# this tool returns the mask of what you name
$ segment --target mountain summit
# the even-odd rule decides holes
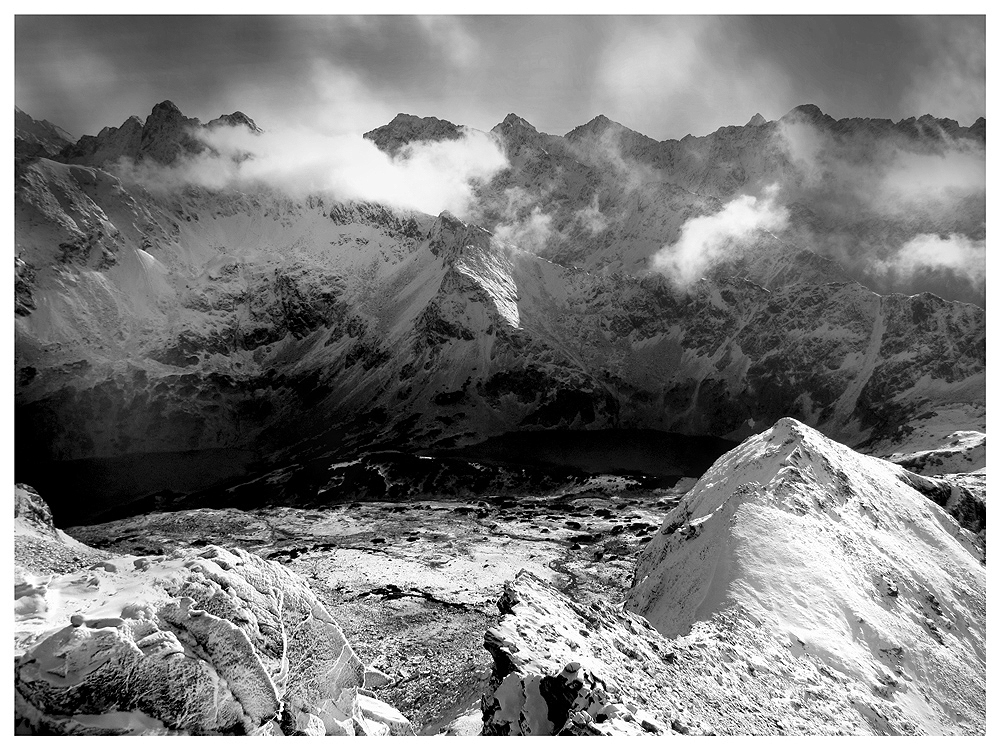
[[[371,141],[382,150],[394,156],[408,143],[418,141],[441,141],[458,139],[461,135],[461,129],[451,122],[433,117],[420,117],[399,112],[388,124],[365,133],[363,137]]]

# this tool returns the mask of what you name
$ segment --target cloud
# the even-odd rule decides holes
[[[850,275],[880,291],[934,289],[951,297],[978,300],[983,288],[983,269],[977,260],[985,234],[986,159],[984,143],[973,139],[953,137],[932,121],[915,121],[913,128],[925,130],[923,138],[883,131],[877,138],[860,131],[844,139],[808,122],[780,122],[775,143],[795,169],[781,182],[775,198],[793,212],[794,219],[782,237],[787,241],[838,261]],[[935,286],[934,276],[950,279],[948,289]],[[934,262],[931,251],[941,251],[940,262]],[[949,237],[947,242],[935,239],[939,234]]]
[[[774,191],[768,191],[763,200],[751,195],[742,195],[729,202],[718,213],[689,219],[681,226],[679,241],[661,248],[653,257],[652,268],[665,275],[680,287],[688,286],[698,280],[716,263],[734,257],[759,233],[779,231],[788,224],[788,211],[773,200]]]
[[[202,140],[213,149],[166,167],[144,163],[136,165],[120,164],[118,170],[123,178],[136,181],[153,191],[171,190],[189,184],[216,190],[269,188],[297,198],[316,193],[332,194],[337,200],[364,200],[435,214],[447,210],[460,216],[466,215],[473,200],[473,184],[488,180],[508,163],[493,139],[483,132],[466,130],[459,140],[409,143],[394,159],[357,134],[330,135],[302,128],[253,134],[241,127],[224,127],[199,134]]]
[[[519,248],[535,252],[543,250],[553,234],[552,217],[542,211],[539,207],[535,205],[525,219],[497,225],[494,229],[494,235],[500,240],[511,243]]]
[[[608,220],[600,210],[599,205],[598,196],[595,192],[589,205],[584,208],[577,210],[574,214],[574,220],[583,228],[591,234],[597,234],[605,230],[609,224]]]
[[[833,211],[876,213],[889,216],[908,213],[918,208],[924,213],[940,217],[953,211],[955,203],[971,196],[984,196],[986,181],[984,144],[968,139],[954,139],[932,122],[916,123],[931,136],[914,140],[902,135],[895,137],[884,135],[877,140],[863,134],[842,141],[828,131],[805,121],[781,121],[776,131],[776,144],[785,154],[795,169],[798,177],[797,184],[782,184],[784,199],[790,202],[796,199],[795,193],[804,189],[813,198],[811,202]]]
[[[945,270],[963,278],[980,290],[985,285],[986,263],[985,241],[972,239],[962,234],[952,234],[945,236],[930,234],[921,234],[912,238],[886,259],[873,261],[870,268],[873,273],[889,277],[895,281],[908,282],[921,273]]]

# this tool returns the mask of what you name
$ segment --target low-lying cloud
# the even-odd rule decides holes
[[[761,232],[781,231],[788,223],[788,211],[773,200],[773,191],[768,191],[764,198],[742,195],[729,202],[717,213],[688,219],[681,227],[679,240],[659,250],[652,259],[652,268],[662,273],[677,286],[686,287],[700,279],[712,266],[736,256]]]
[[[535,252],[543,250],[553,234],[552,219],[551,215],[545,213],[536,205],[525,218],[507,223],[498,224],[494,229],[494,235],[499,239],[514,245],[519,248]]]
[[[606,216],[601,212],[599,204],[598,196],[596,192],[587,206],[574,212],[574,220],[578,225],[591,234],[597,234],[605,230],[608,226],[609,222]]]
[[[953,234],[942,236],[931,234],[921,234],[912,238],[886,259],[872,261],[871,272],[890,278],[893,281],[907,283],[920,273],[933,272],[945,270],[965,279],[976,288],[982,289],[985,283],[986,265],[986,254],[985,241],[972,239],[962,234]]]
[[[146,163],[118,165],[121,175],[141,183],[150,190],[167,190],[190,185],[219,190],[229,188],[245,189],[268,188],[298,198],[311,194],[331,194],[337,200],[371,201],[436,215],[446,210],[460,216],[466,215],[473,200],[473,184],[488,180],[498,171],[506,167],[508,162],[494,140],[487,134],[467,128],[459,140],[410,142],[395,158],[383,153],[370,141],[356,134],[328,135],[303,128],[255,134],[242,127],[222,127],[198,134],[211,150],[185,158],[168,167]]]
[[[876,126],[876,132],[865,132],[866,126],[858,125],[859,132],[841,136],[805,120],[780,122],[774,144],[783,151],[793,169],[784,172],[775,199],[792,210],[794,217],[782,239],[838,261],[848,273],[878,290],[914,292],[925,288],[945,292],[934,279],[948,280],[948,294],[980,303],[984,279],[986,162],[983,142],[949,132],[931,119],[915,120],[910,134]]]
[[[938,219],[952,213],[957,202],[986,195],[985,147],[975,140],[952,138],[939,127],[929,122],[920,125],[930,136],[916,142],[902,135],[874,137],[862,135],[841,141],[828,131],[805,121],[781,122],[777,131],[777,145],[784,150],[798,177],[796,184],[783,185],[782,197],[787,203],[805,197],[833,219],[852,218],[860,212],[895,217],[918,210],[921,215]]]

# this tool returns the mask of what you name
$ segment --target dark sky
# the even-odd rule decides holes
[[[561,134],[601,114],[657,139],[707,134],[722,125],[743,124],[757,111],[774,120],[798,104],[813,103],[834,117],[858,116],[900,118],[930,113],[970,124],[985,113],[985,17],[595,16],[130,16],[18,16],[15,20],[15,103],[34,117],[52,121],[77,136],[121,123],[132,113],[144,118],[155,103],[170,98],[188,115],[206,120],[239,109],[267,128],[306,124],[327,132],[364,131],[385,123],[398,112],[437,117],[487,130],[514,111],[545,132]]]

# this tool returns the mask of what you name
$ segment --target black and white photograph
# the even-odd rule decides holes
[[[708,14],[643,4],[482,6],[224,6],[182,2],[173,6],[15,7],[12,15],[14,116],[12,392],[6,461],[13,478],[14,736],[272,736],[545,736],[972,736],[986,739],[986,6],[950,15],[850,15],[832,5]]]

